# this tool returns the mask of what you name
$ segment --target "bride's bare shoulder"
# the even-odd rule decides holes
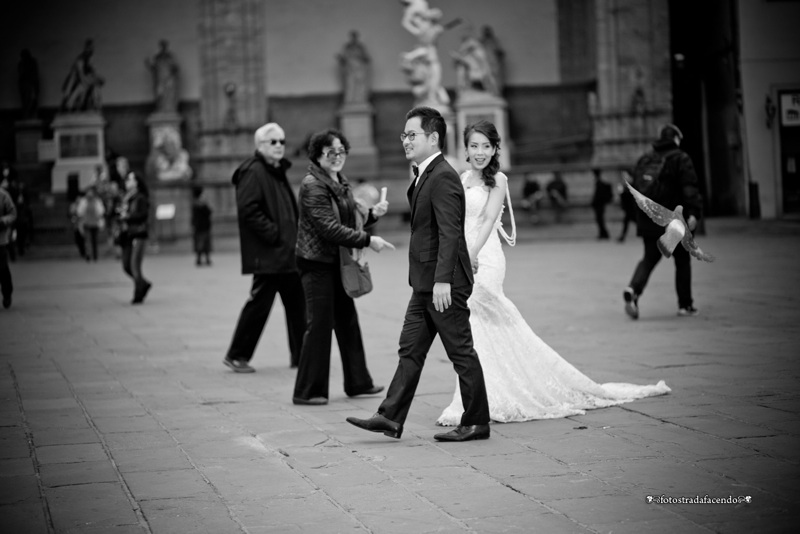
[[[507,185],[508,183],[508,177],[502,172],[498,171],[495,175],[495,181],[498,185],[500,184]]]

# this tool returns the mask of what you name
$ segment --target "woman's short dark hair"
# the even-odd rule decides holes
[[[322,156],[323,149],[332,146],[335,139],[339,139],[347,153],[350,149],[350,144],[342,132],[336,129],[328,129],[313,134],[309,140],[307,149],[309,160],[316,165]]]
[[[500,142],[500,136],[495,126],[490,121],[482,120],[467,126],[464,131],[463,138],[465,148],[468,148],[469,139],[470,135],[475,132],[485,135],[496,152],[490,159],[490,163],[482,170],[482,179],[485,185],[493,189],[496,184],[495,178],[500,166],[499,160]]]
[[[438,145],[441,151],[445,148],[447,126],[440,112],[434,108],[423,106],[418,106],[410,110],[406,116],[406,121],[416,117],[421,118],[421,126],[422,130],[429,134],[435,132],[438,134]]]

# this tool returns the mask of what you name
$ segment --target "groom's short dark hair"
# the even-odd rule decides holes
[[[420,117],[421,121],[421,126],[424,131],[429,134],[435,131],[438,135],[438,144],[440,149],[443,150],[445,145],[446,133],[447,127],[443,117],[439,111],[433,108],[425,106],[418,106],[410,110],[406,116],[406,120],[416,117]]]

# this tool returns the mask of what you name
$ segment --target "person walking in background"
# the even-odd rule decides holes
[[[9,245],[7,250],[10,262],[16,261],[17,254],[17,250],[19,215],[18,201],[19,189],[16,170],[4,161],[2,164],[2,174],[0,174],[0,189],[5,190],[12,202],[16,212],[16,218],[9,231]]]
[[[16,234],[16,242],[17,252],[20,257],[24,256],[32,241],[33,235],[34,223],[33,214],[27,190],[23,182],[19,182],[15,202],[15,206],[17,210],[17,220],[15,224]]]
[[[284,131],[277,123],[267,123],[254,133],[255,154],[240,165],[233,174],[232,182],[236,188],[237,211],[241,249],[241,273],[253,275],[250,295],[241,311],[229,349],[223,363],[237,373],[250,373],[256,371],[249,364],[270,313],[275,297],[279,292],[285,311],[291,367],[298,367],[305,323],[304,293],[296,263],[296,249],[298,212],[295,197],[285,174],[292,162],[284,158],[286,141]]]
[[[13,282],[9,266],[9,247],[13,246],[10,240],[11,233],[16,217],[16,209],[10,195],[2,188],[0,188],[0,293],[2,293],[2,303],[4,308],[7,309],[12,305]]]
[[[293,403],[301,405],[323,405],[329,402],[329,375],[331,352],[331,331],[335,332],[341,358],[344,378],[344,391],[350,397],[381,392],[385,388],[375,385],[367,368],[362,336],[354,300],[346,293],[342,283],[340,269],[340,254],[350,253],[347,249],[364,249],[368,247],[378,252],[386,248],[393,250],[394,246],[378,236],[372,236],[362,227],[371,225],[388,210],[388,201],[379,202],[365,213],[360,211],[348,181],[342,172],[350,146],[343,134],[337,130],[326,130],[312,135],[308,145],[308,155],[311,162],[299,192],[300,214],[297,244],[297,259],[306,300],[306,327],[293,396]]]
[[[400,136],[407,159],[412,162],[416,177],[408,191],[411,213],[411,235],[409,247],[409,282],[413,291],[408,306],[399,342],[398,366],[385,398],[374,415],[366,420],[348,416],[347,421],[357,427],[399,439],[419,382],[426,357],[435,337],[439,335],[458,376],[464,410],[454,431],[433,435],[437,441],[466,441],[490,438],[490,415],[483,371],[473,344],[467,301],[473,290],[473,272],[465,237],[465,192],[458,175],[442,154],[446,137],[446,123],[439,111],[428,107],[415,107],[407,113],[405,127]]]
[[[561,172],[557,171],[553,173],[553,177],[546,185],[546,193],[555,212],[555,223],[564,222],[568,206],[568,190],[566,182],[563,179]]]
[[[73,232],[73,240],[78,250],[80,256],[83,260],[87,257],[86,253],[84,231],[82,221],[77,210],[83,197],[82,193],[78,193],[75,198],[69,206],[69,217]]]
[[[625,184],[628,182],[630,174],[623,170],[622,181],[618,186],[618,191],[620,200],[620,204],[623,211],[623,218],[621,232],[618,241],[621,243],[625,241],[630,221],[636,224],[638,208],[633,195]]]
[[[529,222],[532,224],[537,224],[541,221],[539,213],[541,208],[541,202],[544,197],[544,193],[537,177],[532,175],[526,175],[523,186],[522,193],[521,207],[528,213]]]
[[[605,240],[609,239],[609,235],[605,221],[605,215],[606,205],[610,203],[613,199],[613,193],[612,186],[603,180],[600,169],[594,169],[594,191],[591,203],[595,216],[595,220],[598,227],[598,234],[597,239],[601,240]]]
[[[145,181],[138,173],[129,172],[125,181],[126,193],[123,199],[120,212],[121,234],[120,240],[122,251],[121,255],[123,270],[134,282],[134,293],[131,303],[135,305],[143,303],[153,284],[144,277],[142,268],[148,236],[150,203],[149,198],[149,190]]]
[[[210,255],[211,249],[211,223],[212,210],[208,203],[203,196],[203,186],[194,186],[192,190],[194,199],[193,201],[191,223],[193,230],[193,238],[194,250],[196,257],[196,266],[200,266],[204,264],[210,267],[211,263]]]
[[[121,205],[122,197],[118,183],[109,177],[109,176],[102,167],[98,172],[98,176],[95,182],[95,188],[99,197],[103,203],[104,209],[104,222],[107,238],[107,248],[115,257],[119,258],[121,254],[118,249],[120,245],[120,234],[121,230],[119,220],[119,214]]]
[[[694,231],[702,211],[702,198],[699,191],[697,176],[690,156],[679,148],[683,136],[679,128],[671,123],[660,128],[659,137],[653,144],[653,149],[638,159],[634,172],[634,187],[645,196],[672,211],[678,205],[683,206],[683,213],[690,231]],[[657,245],[658,239],[664,232],[664,228],[655,224],[643,211],[637,210],[637,234],[643,239],[644,255],[637,265],[628,287],[623,292],[626,313],[633,319],[639,319],[638,302],[653,270],[662,258]],[[693,316],[699,314],[693,303],[691,284],[691,257],[683,247],[677,246],[673,252],[676,270],[675,277],[675,286],[678,299],[678,316]]]
[[[586,377],[535,334],[512,301],[504,295],[503,285],[506,271],[506,261],[500,238],[501,234],[510,246],[515,243],[514,231],[509,237],[502,228],[501,217],[507,196],[508,177],[499,170],[500,137],[495,126],[487,121],[480,121],[467,127],[464,133],[464,142],[471,169],[461,175],[466,197],[465,235],[471,260],[476,269],[474,290],[468,301],[470,312],[469,320],[474,341],[484,372],[491,419],[498,422],[514,422],[562,417],[581,414],[587,409],[616,405],[639,398],[667,393],[669,389],[663,381],[653,385],[618,384],[599,384]],[[463,412],[460,388],[457,382],[452,402],[442,413],[436,424],[448,426],[457,425]]]
[[[84,240],[84,250],[86,261],[97,261],[98,257],[98,236],[99,232],[105,225],[105,209],[101,200],[97,195],[95,187],[91,186],[86,190],[85,194],[79,201],[76,209]],[[86,244],[87,239],[89,242],[91,254],[88,251]]]

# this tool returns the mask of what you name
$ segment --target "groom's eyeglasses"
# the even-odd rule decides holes
[[[414,142],[417,135],[431,135],[427,132],[419,132],[411,131],[409,132],[404,132],[400,134],[400,138],[401,142],[404,142],[407,138],[410,142]]]

